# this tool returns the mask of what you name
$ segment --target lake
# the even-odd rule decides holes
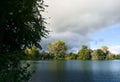
[[[32,76],[32,78],[28,81],[31,82],[120,82],[120,60],[116,60],[102,61],[89,61],[73,60],[53,60],[49,61],[30,61],[34,64],[32,64],[34,68],[35,72]]]

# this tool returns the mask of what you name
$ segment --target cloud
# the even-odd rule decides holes
[[[109,51],[114,54],[120,54],[120,45],[116,45],[118,46],[111,46],[109,47]]]
[[[88,45],[90,44],[88,43],[92,41],[89,35],[100,31],[106,29],[110,28],[110,26],[117,24],[120,22],[120,4],[119,6],[120,0],[47,0],[44,2],[50,6],[45,10],[49,13],[47,13],[43,16],[47,17],[51,17],[51,19],[48,19],[47,22],[51,24],[47,25],[47,27],[52,31],[49,38],[45,40],[43,40],[42,45],[45,47],[48,43],[59,39],[65,41],[68,46],[69,50],[72,50],[79,49],[82,44],[86,44]]]

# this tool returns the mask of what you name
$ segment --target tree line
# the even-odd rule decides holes
[[[107,49],[110,49],[106,46],[101,46],[101,48],[99,49],[95,49],[93,50],[87,47],[89,46],[85,45],[82,45],[78,52],[79,53],[70,52],[72,53],[66,53],[67,47],[64,41],[58,40],[59,41],[55,41],[48,44],[47,47],[48,51],[42,51],[38,50],[38,49],[35,45],[31,47],[33,48],[27,48],[25,51],[25,52],[27,55],[26,54],[26,59],[39,60],[46,60],[55,59],[59,60],[61,59],[70,60],[74,59],[75,60],[107,60],[120,59],[120,55],[119,54],[117,55],[113,54]]]

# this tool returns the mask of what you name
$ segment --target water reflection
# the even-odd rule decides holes
[[[81,61],[75,60],[63,61],[59,61],[55,60],[57,61],[39,61],[35,62],[35,71],[36,71],[33,75],[33,76],[30,80],[29,82],[119,82],[120,78],[120,61],[113,61],[115,60],[111,61]]]

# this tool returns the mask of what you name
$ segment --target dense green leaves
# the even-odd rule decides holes
[[[96,52],[97,55],[99,60],[104,60],[106,58],[106,54],[104,53],[105,52],[100,49],[97,49]]]
[[[45,9],[44,1],[42,0],[1,0],[0,5],[0,82],[26,82],[29,78],[29,71],[27,70],[28,66],[27,67],[21,66],[20,61],[25,57],[25,53],[24,55],[23,50],[34,45],[37,47],[41,48],[41,46],[39,44],[40,40],[41,42],[42,37],[46,37],[48,33],[48,31],[45,26],[46,22],[45,23],[44,19],[41,14]],[[36,56],[37,58],[37,55]]]
[[[90,51],[87,47],[86,45],[82,45],[82,48],[79,50],[78,55],[78,59],[85,60],[90,60],[91,59],[91,55]]]
[[[48,32],[46,29],[45,24],[44,18],[42,17],[41,12],[44,11],[45,7],[44,9],[45,5],[43,4],[43,0],[2,0],[0,4],[0,12],[1,10],[0,16],[1,20],[0,21],[0,53],[5,53],[7,52],[16,50],[28,47],[31,47],[34,43],[37,47],[38,46],[38,42],[41,41],[41,38],[46,36]]]
[[[28,70],[29,66],[29,64],[25,63],[24,64],[19,61],[24,58],[25,54],[23,55],[24,54],[20,52],[22,51],[13,51],[15,52],[5,54],[0,56],[0,82],[27,82],[29,79],[32,73],[33,72]]]
[[[90,55],[92,55],[92,59],[95,60],[104,60],[108,57],[109,60],[109,56],[108,55],[110,54],[109,51],[105,51],[101,49],[95,49],[97,50],[93,50],[92,54]]]

